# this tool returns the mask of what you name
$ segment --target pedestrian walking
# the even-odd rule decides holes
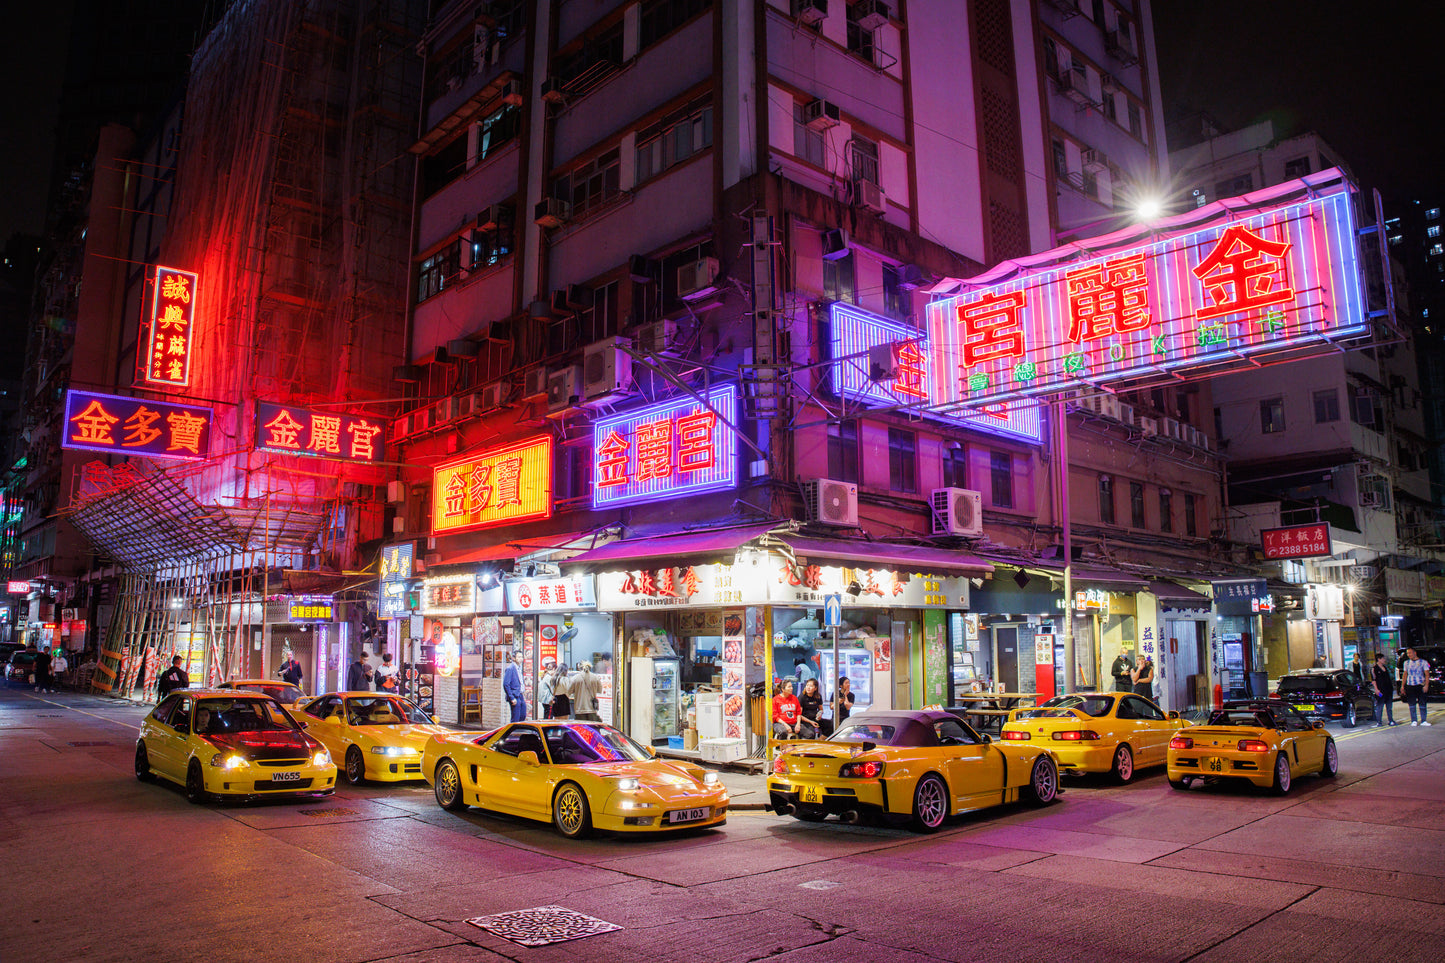
[[[35,692],[53,691],[53,683],[51,675],[52,658],[47,648],[39,648],[33,663],[33,669],[35,680]]]
[[[1426,660],[1420,659],[1414,648],[1408,648],[1407,659],[1401,667],[1402,681],[1402,695],[1409,708],[1411,719],[1411,726],[1432,726],[1427,717],[1426,692],[1429,678],[1430,666]]]
[[[302,667],[292,654],[287,657],[278,670],[278,674],[283,681],[300,687],[304,674]]]
[[[1393,718],[1394,681],[1388,667],[1384,652],[1378,652],[1372,672],[1375,724],[1377,728],[1387,724],[1391,726],[1398,725]]]
[[[69,666],[68,661],[63,650],[57,650],[51,665],[51,676],[53,684],[58,687],[59,685],[64,684],[64,676],[68,672]],[[56,687],[51,689],[52,692],[57,691]]]
[[[511,710],[511,722],[519,722],[527,719],[527,705],[524,694],[521,669],[522,657],[521,652],[515,651],[504,673],[503,682],[504,692]]]
[[[188,674],[182,666],[183,660],[181,656],[177,655],[172,658],[172,665],[160,675],[157,683],[158,695],[158,701],[164,699],[171,691],[188,687],[190,683]]]

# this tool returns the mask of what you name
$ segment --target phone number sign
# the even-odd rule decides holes
[[[1261,531],[1263,553],[1266,559],[1291,559],[1334,555],[1328,524],[1320,524],[1269,529]]]

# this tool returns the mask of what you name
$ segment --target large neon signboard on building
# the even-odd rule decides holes
[[[140,362],[142,378],[148,383],[170,387],[181,387],[189,385],[197,284],[197,274],[167,267],[156,266],[152,296],[152,308],[142,342],[147,348]]]
[[[267,450],[368,462],[384,461],[384,433],[380,419],[261,402],[257,402],[254,437],[255,448]]]
[[[110,453],[197,461],[208,454],[214,411],[207,407],[71,390],[67,393],[62,447]]]
[[[432,534],[471,530],[508,522],[550,517],[552,509],[553,474],[552,439],[548,436],[539,436],[504,447],[467,456],[436,467],[433,471],[432,509]]]
[[[1307,179],[1314,189],[1302,200],[1305,184],[1296,181],[1267,193],[1288,200],[1231,211],[1215,204],[1211,221],[1200,227],[1197,213],[1165,221],[1158,229],[1178,228],[1162,239],[1078,260],[1075,247],[994,268],[965,294],[928,304],[930,401],[945,408],[993,404],[1013,398],[1214,365],[1226,365],[1313,342],[1344,340],[1369,333],[1350,187],[1337,175]]]
[[[592,498],[593,508],[662,500],[700,492],[734,488],[738,480],[738,444],[735,430],[739,398],[737,385],[725,385],[708,390],[705,404],[690,395],[594,421],[593,449],[595,461]]]
[[[931,409],[931,389],[930,366],[933,355],[927,334],[900,322],[877,316],[837,301],[829,306],[829,345],[835,362],[831,368],[835,391],[841,396],[878,406],[910,406],[932,416],[986,432],[1038,443],[1041,439],[1040,403],[1018,397],[982,407],[943,413]],[[877,381],[869,380],[867,350],[888,343],[898,344],[898,369],[894,378]]]

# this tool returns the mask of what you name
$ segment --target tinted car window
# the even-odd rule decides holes
[[[605,726],[572,725],[551,727],[546,730],[546,742],[553,762],[558,765],[578,765],[632,761],[644,761],[651,758],[647,752],[619,731]]]
[[[151,719],[159,723],[166,724],[170,716],[179,702],[181,697],[177,696],[170,696],[157,705],[150,715]]]
[[[1039,707],[1022,710],[1018,714],[1018,719],[1041,718],[1067,718],[1070,714],[1067,710],[1076,709],[1092,717],[1098,718],[1107,715],[1114,704],[1114,698],[1106,695],[1094,695],[1088,696],[1066,695],[1048,700]]]
[[[1132,718],[1145,720],[1158,721],[1165,719],[1164,714],[1156,707],[1144,699],[1129,697],[1122,701],[1119,717],[1124,718],[1124,707],[1128,706],[1132,713]]]
[[[517,757],[522,751],[534,751],[541,762],[547,762],[548,756],[541,735],[533,726],[514,726],[499,736],[489,747],[497,752]]]
[[[952,719],[935,722],[934,727],[940,745],[971,745],[976,744],[980,741],[976,735],[957,721]]]
[[[1289,692],[1306,692],[1315,693],[1328,691],[1336,684],[1330,676],[1285,676],[1280,679],[1278,691],[1282,693]]]
[[[839,742],[873,742],[880,745],[892,745],[896,730],[894,726],[874,723],[849,724],[838,730],[829,740]]]
[[[256,699],[237,700],[233,699],[203,699],[197,704],[195,715],[197,734],[216,735],[240,732],[252,732],[294,730],[296,725],[275,701]]]

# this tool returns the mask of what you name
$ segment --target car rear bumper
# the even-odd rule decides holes
[[[1050,744],[1048,751],[1054,756],[1061,772],[1068,774],[1103,772],[1111,771],[1113,767],[1113,757],[1118,744],[1112,743],[1095,743],[1085,746],[1056,743]]]
[[[1247,781],[1259,787],[1271,787],[1274,781],[1273,766],[1274,753],[1242,753],[1235,752],[1208,752],[1170,753],[1167,764],[1168,779],[1176,782],[1186,778],[1226,779]],[[1221,771],[1212,771],[1206,762],[1207,758],[1218,758],[1223,762]]]
[[[818,781],[795,780],[789,777],[770,777],[768,781],[769,805],[777,814],[788,814],[792,807],[802,806],[834,814],[856,811],[869,811],[882,812],[887,810],[887,792],[881,780]],[[803,800],[803,796],[809,790],[816,792],[816,799]]]

